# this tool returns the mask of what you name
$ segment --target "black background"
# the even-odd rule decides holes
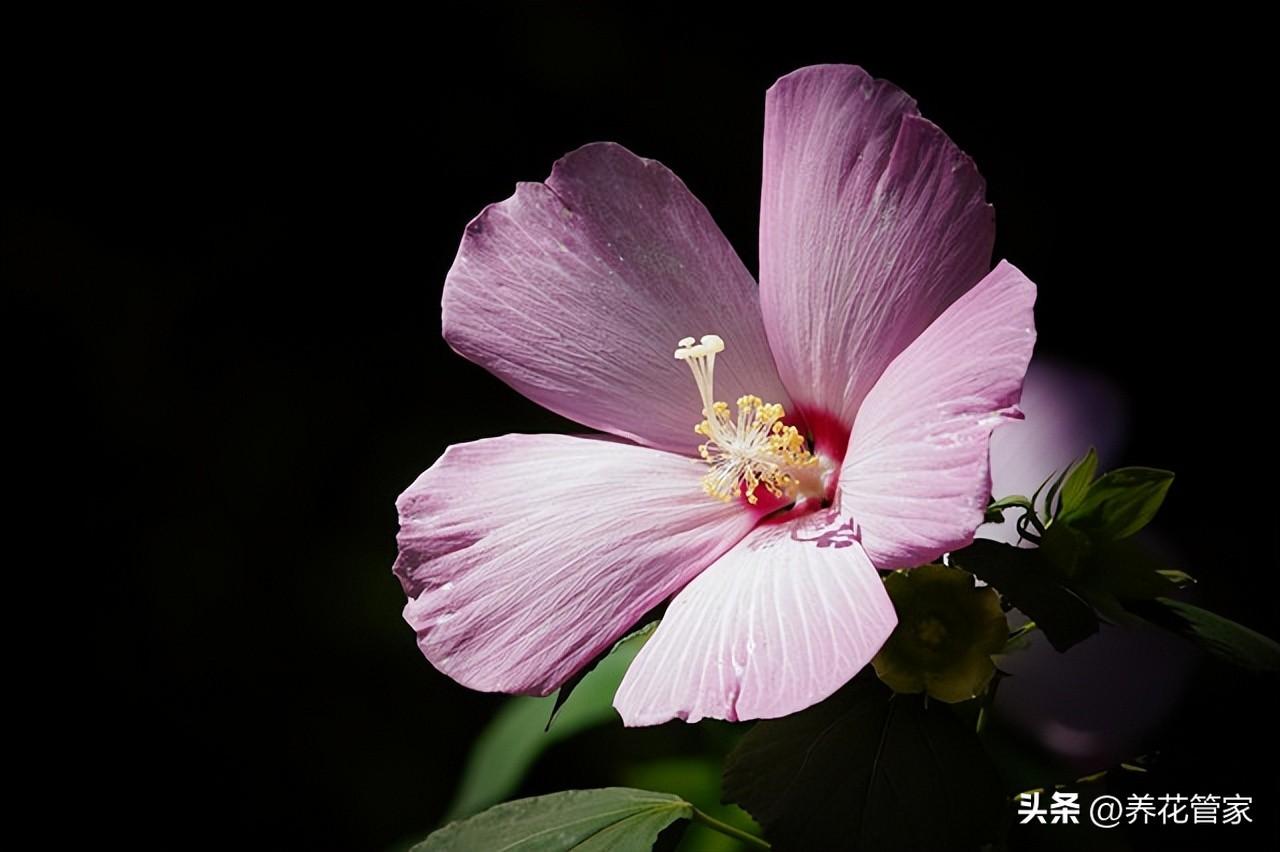
[[[587,141],[613,139],[679,173],[755,269],[763,92],[782,73],[813,62],[856,62],[902,86],[980,164],[999,218],[998,249],[1039,283],[1039,351],[1101,370],[1128,393],[1134,414],[1128,461],[1173,469],[1179,476],[1159,524],[1202,582],[1203,603],[1251,626],[1277,630],[1271,399],[1273,213],[1256,211],[1273,194],[1274,140],[1260,126],[1271,96],[1243,36],[1195,23],[1176,38],[1099,26],[967,34],[816,19],[743,32],[672,16],[542,6],[449,23],[117,19],[10,29],[2,125],[18,149],[5,158],[3,249],[5,296],[17,309],[10,418],[34,433],[11,447],[18,467],[38,474],[20,502],[37,524],[12,533],[33,552],[14,566],[15,669],[36,676],[26,702],[40,728],[26,787],[61,815],[45,832],[130,838],[138,844],[374,849],[427,833],[442,813],[470,739],[500,699],[468,692],[430,669],[398,615],[404,599],[393,576],[396,495],[450,443],[506,432],[571,428],[449,352],[439,336],[440,287],[467,220],[522,180],[543,179],[555,158]],[[1158,740],[1169,790],[1252,793],[1263,835],[1276,837],[1275,699],[1268,683],[1209,665]],[[608,781],[605,740],[560,746],[530,783],[530,791]],[[616,752],[680,747],[696,735],[673,726],[606,742]],[[1197,843],[1244,843],[1222,827]]]

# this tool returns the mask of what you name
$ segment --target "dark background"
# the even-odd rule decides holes
[[[755,269],[763,93],[777,76],[812,62],[856,62],[902,86],[981,166],[999,217],[998,249],[1039,283],[1039,351],[1103,371],[1129,394],[1133,423],[1128,461],[1169,468],[1179,476],[1158,525],[1202,582],[1202,603],[1256,628],[1276,632],[1275,425],[1270,414],[1274,216],[1255,207],[1274,194],[1274,138],[1261,130],[1259,103],[1271,102],[1247,41],[1197,22],[1177,38],[1093,27],[965,34],[817,20],[745,33],[689,20],[544,6],[447,23],[195,20],[75,21],[10,31],[2,125],[17,150],[5,157],[1,254],[6,300],[16,309],[10,419],[32,432],[10,448],[19,469],[37,473],[13,538],[34,547],[13,569],[14,671],[32,677],[29,793],[59,813],[46,832],[129,838],[137,844],[270,846],[375,850],[428,832],[442,813],[471,738],[501,699],[469,692],[436,673],[416,650],[393,576],[396,495],[450,443],[502,433],[570,428],[448,351],[439,336],[440,287],[467,220],[522,180],[543,179],[558,156],[587,141],[613,139],[679,173]],[[1277,816],[1273,684],[1207,665],[1170,723],[1152,738],[1165,756],[1162,784],[1173,791],[1253,793],[1255,818],[1274,839]],[[698,736],[677,726],[565,743],[541,765],[528,790],[606,783],[611,755],[682,746]],[[1238,838],[1222,827],[1198,840],[1229,848]]]

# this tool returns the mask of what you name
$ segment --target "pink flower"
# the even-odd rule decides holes
[[[1007,262],[988,272],[995,224],[975,165],[895,87],[852,66],[816,66],[782,77],[766,95],[759,288],[704,208],[669,170],[613,144],[589,144],[558,161],[546,183],[521,183],[511,198],[488,207],[469,224],[443,293],[443,333],[454,349],[546,408],[615,437],[510,435],[453,446],[401,496],[398,574],[410,599],[404,612],[430,662],[463,685],[486,691],[544,695],[555,689],[663,601],[675,597],[619,689],[614,704],[629,726],[708,717],[735,720],[783,716],[825,699],[870,661],[896,623],[877,570],[915,566],[971,542],[990,494],[988,447],[992,427],[1014,416],[1033,341],[1034,285]]]

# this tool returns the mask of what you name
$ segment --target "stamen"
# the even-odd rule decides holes
[[[689,365],[703,404],[703,420],[694,427],[694,432],[707,439],[699,448],[699,454],[712,468],[702,481],[708,494],[727,502],[741,494],[753,505],[759,501],[756,491],[761,488],[778,498],[793,497],[802,481],[814,481],[819,461],[806,450],[805,441],[796,428],[783,423],[785,412],[780,404],[763,402],[758,396],[744,395],[737,400],[737,416],[731,418],[728,404],[714,400],[714,357],[726,347],[718,335],[709,334],[696,341],[692,336],[681,339],[673,356]]]

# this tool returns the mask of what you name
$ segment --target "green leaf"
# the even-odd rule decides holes
[[[1179,569],[1157,569],[1159,573],[1180,589],[1189,587],[1196,584],[1195,578],[1186,572]]]
[[[677,795],[706,814],[748,834],[760,835],[760,828],[742,809],[732,805],[721,804],[721,774],[719,753],[714,758],[708,755],[665,757],[628,765],[622,771],[620,781],[628,786],[646,789],[657,789]],[[739,852],[743,848],[737,840],[700,825],[696,818],[679,846],[681,851],[695,849],[699,852]]]
[[[659,621],[655,620],[619,639],[609,650],[602,654],[563,684],[554,695],[554,702],[545,727],[549,730],[556,721],[563,706],[585,678],[607,659],[625,647],[631,649],[621,669],[621,674],[625,674],[626,669],[640,648],[657,627]]]
[[[1016,521],[1018,531],[1020,535],[1033,541],[1038,537],[1036,533],[1030,533],[1026,526],[1031,525],[1039,532],[1043,532],[1044,528],[1036,513],[1034,500],[1021,495],[1015,495],[996,500],[992,498],[985,512],[983,523],[1004,523],[1004,512],[1010,509],[1021,509],[1022,513]]]
[[[1039,543],[1038,553],[1053,569],[1056,574],[1065,579],[1073,578],[1078,572],[1080,563],[1088,556],[1093,547],[1093,543],[1087,535],[1065,524],[1055,523],[1048,528]]]
[[[543,698],[519,697],[505,703],[475,741],[445,819],[451,820],[469,816],[506,798],[516,791],[529,768],[548,747],[590,728],[606,724],[618,718],[610,703],[628,667],[652,631],[653,624],[625,638],[583,678],[555,714],[553,727],[547,730],[548,720],[556,709],[556,698],[551,695]]]
[[[628,788],[603,788],[590,790],[568,791],[514,801],[496,806],[468,819],[452,823],[434,833],[412,848],[411,852],[531,852],[649,852],[661,831],[679,819],[690,819],[694,813],[692,805],[673,795]]]
[[[1066,585],[1065,578],[1039,549],[1011,547],[1005,544],[978,539],[968,547],[951,555],[952,563],[968,571],[995,588],[1013,605],[1035,621],[1056,650],[1063,651],[1097,632],[1099,628],[1097,617],[1092,608]]]
[[[1262,672],[1280,672],[1280,643],[1258,632],[1209,611],[1188,603],[1168,598],[1158,598],[1156,602],[1164,607],[1164,613],[1154,612],[1150,606],[1141,612],[1148,618],[1196,643],[1212,654],[1242,668]]]
[[[1109,620],[1116,623],[1134,622],[1136,618],[1122,603],[1158,598],[1174,594],[1178,589],[1178,584],[1146,547],[1132,540],[1114,541],[1102,539],[1093,541],[1088,553],[1081,560],[1073,588]]]
[[[1023,624],[1011,631],[1000,653],[1007,654],[1023,651],[1031,647],[1032,633],[1038,628],[1033,620],[1028,619]]]
[[[1046,494],[1043,506],[1046,517],[1053,517],[1055,513],[1053,509],[1057,495],[1067,477],[1070,468],[1066,468],[1060,473],[1051,486]]]
[[[984,523],[998,523],[1003,522],[1003,512],[1008,509],[1015,508],[1020,508],[1026,511],[1034,511],[1033,504],[1023,495],[1013,495],[998,500],[992,499],[987,508]]]
[[[1038,503],[1041,494],[1054,478],[1051,473],[1037,488],[1031,497],[1030,501],[1033,506]]]
[[[1070,511],[1079,505],[1085,496],[1095,476],[1098,464],[1098,459],[1095,449],[1091,448],[1087,454],[1073,468],[1062,486],[1060,497],[1059,511],[1051,514],[1055,515],[1061,512]]]
[[[1092,535],[1113,539],[1121,539],[1132,535],[1147,525],[1157,513],[1173,480],[1173,474],[1169,471],[1136,467],[1120,469],[1107,473],[1089,486],[1086,493],[1073,508],[1062,513],[1060,521]]]
[[[777,850],[857,849],[866,852],[889,850],[950,850],[976,848],[994,836],[1004,809],[1004,790],[975,733],[945,705],[909,695],[896,695],[873,678],[859,677],[821,704],[787,717],[759,722],[727,757],[724,779],[725,796],[756,817]]]

